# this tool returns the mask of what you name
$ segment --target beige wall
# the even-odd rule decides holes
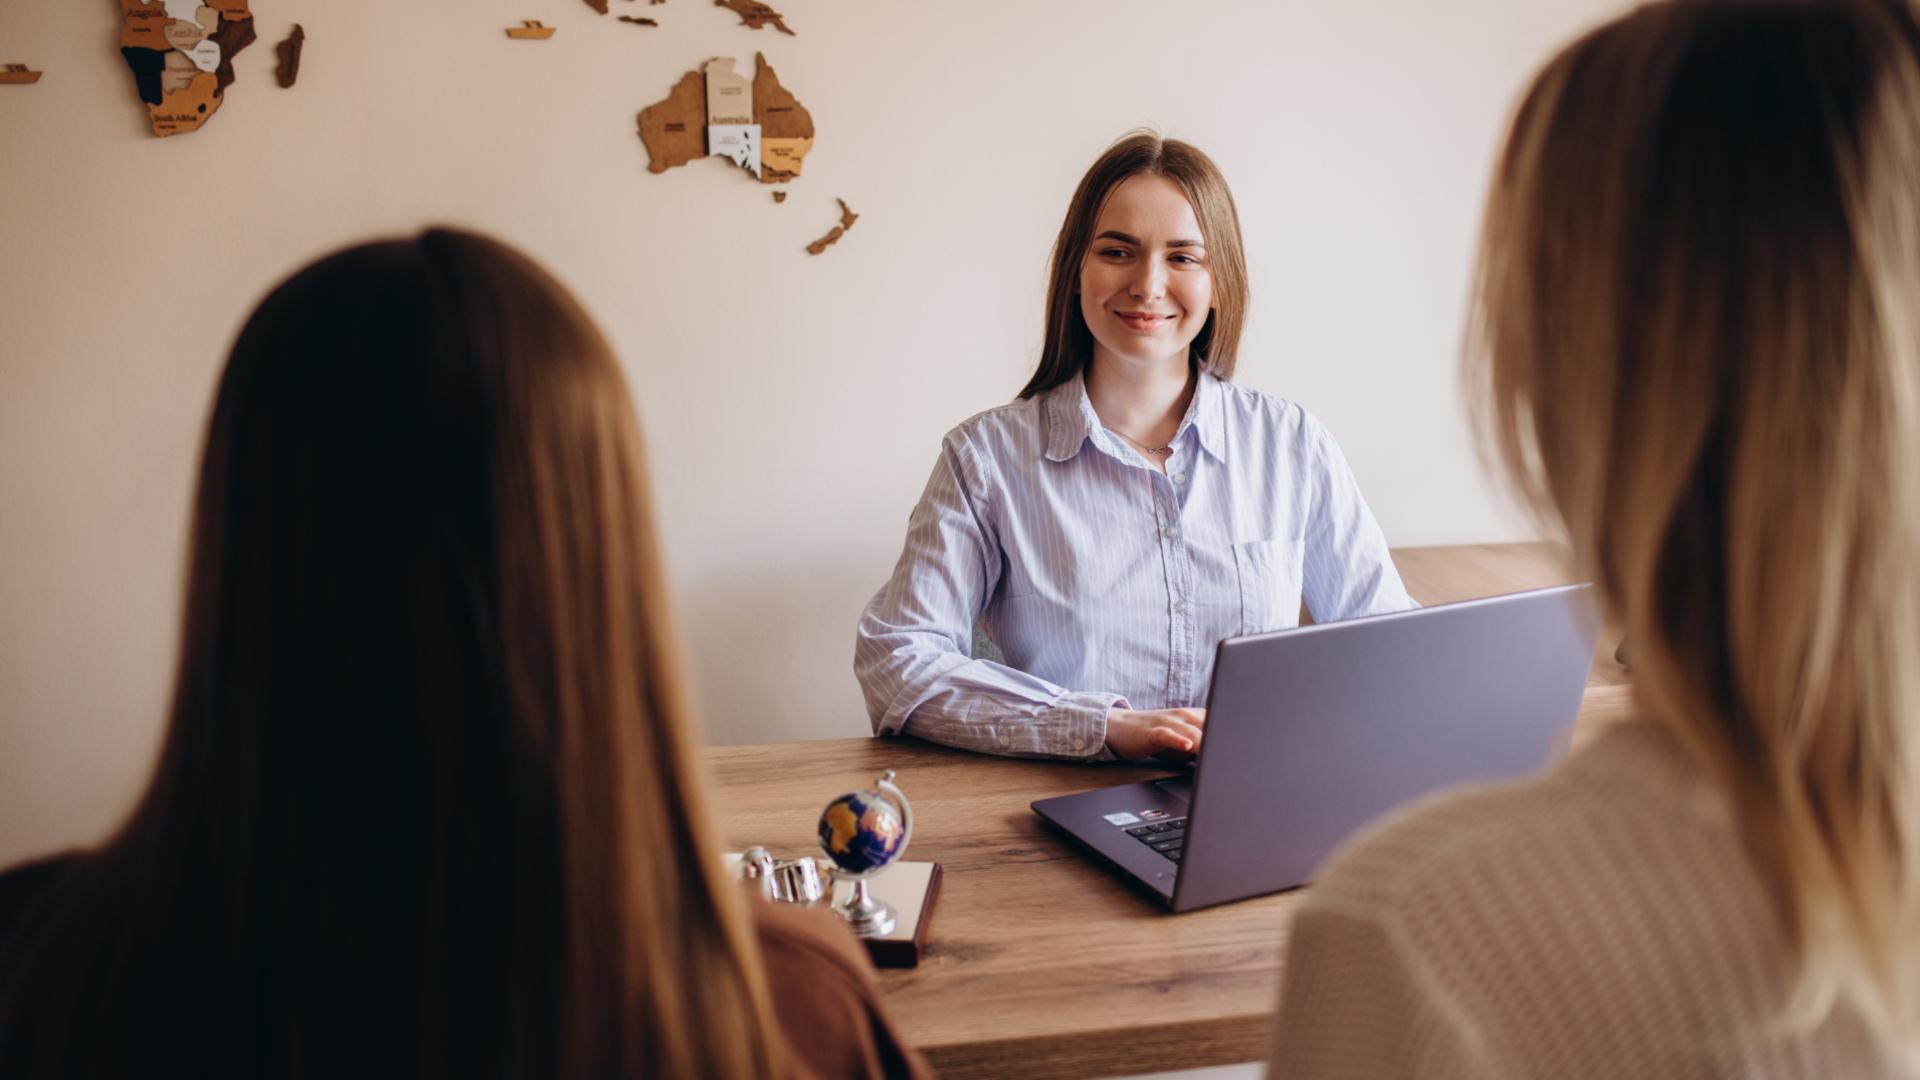
[[[191,471],[218,364],[240,320],[270,282],[325,248],[438,219],[486,228],[536,253],[581,293],[626,359],[652,446],[667,553],[712,740],[729,742],[853,735],[868,729],[849,667],[853,619],[896,557],[902,527],[946,427],[1018,390],[1036,353],[1047,248],[1077,175],[1110,138],[1145,123],[1201,144],[1229,174],[1245,221],[1255,299],[1241,380],[1305,403],[1339,436],[1390,539],[1398,545],[1512,538],[1524,532],[1479,473],[1455,399],[1453,369],[1473,233],[1490,153],[1511,95],[1551,45],[1613,5],[1601,0],[1363,0],[1339,3],[1131,0],[786,0],[796,37],[746,30],[702,0],[643,7],[666,25],[649,31],[595,16],[580,0],[340,0],[300,5],[254,0],[263,40],[241,55],[226,105],[200,134],[153,139],[116,50],[113,0],[17,0],[0,7],[0,59],[47,70],[37,87],[0,87],[0,860],[95,837],[121,814],[148,770],[166,700]],[[786,204],[714,161],[650,176],[633,117],[704,57],[764,50],[816,119],[820,138]],[[310,35],[302,82],[289,92],[274,86],[272,45],[298,17]],[[800,249],[835,220],[834,196],[845,196],[863,218],[843,244],[815,260]],[[560,28],[547,43],[508,42],[501,28],[532,16]]]

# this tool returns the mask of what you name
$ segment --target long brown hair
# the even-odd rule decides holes
[[[768,1076],[777,1065],[757,947],[739,898],[720,870],[667,611],[636,424],[617,364],[587,314],[527,257],[481,236],[435,229],[411,240],[366,244],[323,259],[274,290],[242,330],[220,385],[199,475],[177,692],[152,786],[117,835],[63,877],[0,950],[0,1076],[105,1076],[187,1072],[211,1076]]]
[[[1247,275],[1237,211],[1224,176],[1204,153],[1187,143],[1161,137],[1149,131],[1136,131],[1115,142],[1093,163],[1076,188],[1052,252],[1043,351],[1035,372],[1018,396],[1024,400],[1084,374],[1093,358],[1093,339],[1080,308],[1079,278],[1099,214],[1114,189],[1130,177],[1143,174],[1166,177],[1180,187],[1193,209],[1200,228],[1212,279],[1214,309],[1189,348],[1189,365],[1227,380],[1232,377],[1248,302]]]
[[[1773,882],[1800,971],[1793,1018],[1811,1024],[1843,1000],[1914,1063],[1920,1034],[1920,590],[1920,154],[1920,33],[1907,3],[1685,0],[1644,7],[1576,41],[1543,69],[1520,105],[1498,164],[1485,227],[1474,329],[1485,427],[1535,505],[1564,528],[1574,553],[1626,629],[1639,709],[1671,726],[1735,799],[1748,845]]]

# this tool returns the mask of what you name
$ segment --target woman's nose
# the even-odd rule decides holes
[[[1152,300],[1158,299],[1164,294],[1166,282],[1166,268],[1162,260],[1150,258],[1142,260],[1131,285],[1130,294],[1136,298]]]

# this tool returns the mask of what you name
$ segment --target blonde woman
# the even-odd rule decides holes
[[[1300,907],[1288,951],[1273,1069],[1284,1077],[1872,1076],[1912,1072],[1920,1025],[1920,464],[1920,33],[1905,2],[1679,2],[1645,6],[1579,39],[1544,67],[1520,105],[1498,165],[1483,238],[1475,372],[1498,448],[1532,500],[1564,533],[1632,641],[1636,716],[1530,782],[1437,798],[1375,831],[1338,855]]]
[[[606,342],[570,294],[525,256],[474,234],[433,229],[414,239],[367,244],[327,257],[276,288],[248,321],[225,368],[205,447],[194,514],[181,658],[166,739],[150,788],[119,832],[101,846],[0,874],[0,1077],[883,1077],[924,1072],[887,1023],[861,949],[827,914],[749,904],[722,872],[658,563],[640,437],[619,368]]]

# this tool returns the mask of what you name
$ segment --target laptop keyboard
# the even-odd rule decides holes
[[[1146,844],[1173,862],[1180,863],[1186,832],[1187,818],[1179,818],[1126,829],[1127,834]]]

